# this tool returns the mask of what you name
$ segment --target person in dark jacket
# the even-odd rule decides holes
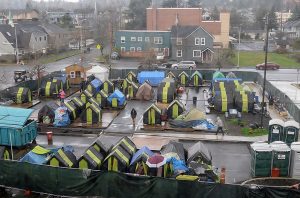
[[[135,125],[135,121],[137,114],[136,110],[133,108],[131,111],[131,116],[133,124],[134,127]]]
[[[80,86],[80,93],[82,93],[84,91],[85,87],[85,81],[81,81]]]

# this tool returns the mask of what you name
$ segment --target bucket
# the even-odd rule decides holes
[[[280,169],[278,168],[274,168],[273,167],[271,176],[274,177],[279,177],[280,175]]]
[[[45,133],[47,134],[48,145],[52,145],[53,143],[53,132],[49,132]]]

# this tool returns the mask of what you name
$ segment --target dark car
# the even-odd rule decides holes
[[[280,65],[276,64],[277,63],[268,62],[266,66],[266,69],[269,70],[276,70],[280,68]],[[257,64],[256,67],[257,70],[264,70],[265,68],[265,63],[260,63],[262,64]]]
[[[32,75],[29,71],[25,70],[17,70],[19,71],[14,71],[14,78],[15,82],[22,82],[27,80],[28,79],[32,79]]]

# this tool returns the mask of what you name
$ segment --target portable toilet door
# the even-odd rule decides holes
[[[276,141],[276,142],[271,143],[272,151],[272,170],[276,169],[275,168],[279,169],[279,176],[282,177],[288,177],[289,175],[290,165],[291,153],[291,149],[284,143],[280,141]]]
[[[267,177],[271,176],[272,156],[272,149],[269,144],[265,143],[255,143],[251,144],[251,173],[252,177]]]
[[[290,176],[291,178],[300,179],[300,142],[293,142],[291,145],[291,163]]]
[[[293,142],[297,142],[298,141],[299,127],[299,123],[295,121],[292,120],[290,121],[285,122],[284,131],[283,141],[289,145]]]
[[[285,125],[284,121],[283,121],[279,119],[273,119],[269,121],[269,127],[268,142],[270,143],[276,141],[281,141],[283,140],[284,126]]]

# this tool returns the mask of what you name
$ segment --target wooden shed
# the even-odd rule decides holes
[[[92,67],[85,67],[81,65],[75,64],[72,65],[68,66],[65,69],[65,71],[67,75],[67,77],[71,85],[73,84],[78,85],[84,80],[86,79],[86,71]]]

